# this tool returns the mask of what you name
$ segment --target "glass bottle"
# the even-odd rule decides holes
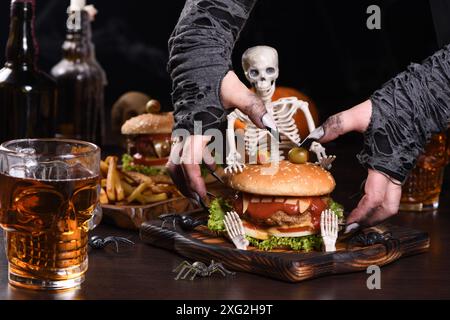
[[[35,35],[35,0],[11,0],[11,13],[10,30],[6,50],[6,62],[4,68],[0,70],[0,142],[20,138],[47,138],[54,137],[56,104],[56,85],[54,80],[48,75],[39,69],[37,64],[38,56],[38,47]]]
[[[57,137],[78,139],[93,142],[99,145],[104,141],[105,132],[104,88],[107,83],[106,74],[96,59],[95,48],[92,42],[91,17],[86,9],[85,0],[72,0],[68,11],[69,15],[66,38],[62,46],[63,58],[58,64],[54,66],[51,72],[57,82],[58,90],[58,103],[59,107],[57,115]]]

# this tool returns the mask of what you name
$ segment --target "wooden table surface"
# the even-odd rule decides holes
[[[381,269],[381,290],[367,290],[366,282],[369,275],[363,272],[325,277],[296,284],[286,283],[240,272],[231,278],[223,278],[218,275],[208,278],[201,278],[194,281],[175,281],[172,271],[183,259],[169,252],[141,243],[137,233],[119,229],[112,226],[102,225],[92,232],[102,236],[112,235],[128,237],[137,243],[134,247],[127,248],[123,246],[118,254],[112,248],[98,251],[91,251],[89,257],[89,267],[84,284],[78,289],[60,293],[37,292],[18,289],[8,285],[7,274],[7,264],[2,240],[0,246],[0,299],[197,299],[372,299],[435,299],[450,298],[450,200],[449,175],[447,170],[446,179],[441,199],[440,209],[433,213],[399,213],[392,222],[428,231],[431,237],[431,247],[428,253],[402,259]],[[337,188],[333,196],[338,201],[342,202],[349,211],[357,200],[348,198],[357,191],[364,177],[364,172],[354,156],[360,143],[356,137],[351,137],[329,147],[330,151],[338,156],[333,171],[337,181]]]

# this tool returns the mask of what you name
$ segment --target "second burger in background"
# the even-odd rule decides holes
[[[124,167],[128,166],[130,170],[139,172],[150,175],[156,174],[164,167],[168,160],[170,154],[171,144],[171,137],[174,120],[172,112],[166,112],[156,113],[147,113],[131,118],[124,123],[121,129],[122,134],[127,137],[127,153],[122,160]]]

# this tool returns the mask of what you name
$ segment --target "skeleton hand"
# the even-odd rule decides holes
[[[322,239],[324,244],[325,252],[335,252],[336,248],[335,244],[336,244],[338,233],[338,217],[330,210],[326,210],[321,213],[321,224],[320,222],[321,229],[321,233]]]
[[[226,159],[227,166],[224,171],[228,174],[242,172],[242,171],[245,166],[245,165],[241,160],[241,156],[237,151],[229,154]]]
[[[310,151],[314,152],[316,154],[318,162],[321,166],[323,168],[327,170],[330,170],[332,166],[331,163],[335,160],[336,156],[327,156],[325,150],[325,149],[321,144],[317,142],[313,142],[311,145]]]

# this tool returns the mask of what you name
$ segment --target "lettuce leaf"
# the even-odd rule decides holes
[[[344,209],[342,205],[338,203],[331,199],[330,198],[329,205],[329,209],[340,219],[344,218]]]
[[[233,210],[231,204],[225,200],[220,198],[216,198],[211,202],[209,212],[208,228],[212,231],[221,232],[225,231],[224,218],[226,212]]]
[[[163,169],[148,166],[135,164],[133,162],[133,158],[131,155],[127,154],[123,154],[122,157],[122,169],[125,171],[129,171],[138,172],[149,176],[153,176],[165,173]]]
[[[294,238],[288,237],[275,237],[273,236],[266,240],[260,240],[250,237],[246,237],[249,241],[251,245],[261,250],[267,251],[281,247],[297,251],[304,250],[302,251],[320,250],[322,244],[322,240],[320,235],[312,235],[308,236]]]

